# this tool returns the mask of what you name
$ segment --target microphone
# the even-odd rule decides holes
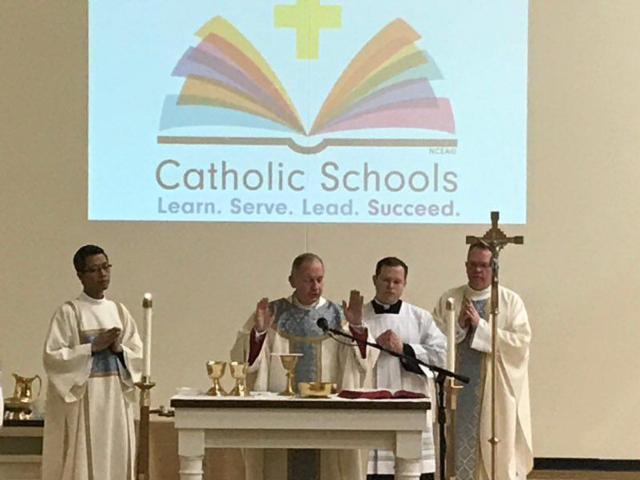
[[[376,343],[372,343],[365,340],[364,343],[368,346],[375,348],[395,357],[402,359],[413,365],[422,365],[430,369],[435,373],[439,373],[450,376],[459,380],[465,384],[469,382],[469,377],[451,372],[443,368],[433,365],[428,364],[414,357],[405,355],[404,353],[396,353],[381,346]],[[339,336],[344,337],[354,342],[361,342],[357,338],[342,331],[337,329],[330,328],[327,319],[322,317],[316,321],[316,325],[325,333],[328,333]]]
[[[317,320],[316,325],[324,332],[325,332],[329,330],[329,325],[327,319],[323,317],[322,317]]]

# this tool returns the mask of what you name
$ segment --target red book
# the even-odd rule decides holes
[[[348,399],[417,399],[426,398],[426,396],[422,393],[404,390],[400,390],[393,392],[384,389],[380,390],[361,391],[347,390],[342,390],[338,395],[338,397]]]

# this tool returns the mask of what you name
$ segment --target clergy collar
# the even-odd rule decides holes
[[[86,302],[96,304],[100,304],[106,301],[106,296],[102,295],[104,296],[100,299],[97,299],[92,297],[88,295],[83,291],[79,296],[78,299]]]
[[[472,288],[468,285],[466,285],[465,290],[465,297],[471,300],[483,300],[489,298],[491,293],[491,286],[489,286],[484,289],[480,290],[476,290]]]
[[[327,301],[324,297],[320,297],[317,301],[310,305],[305,305],[301,304],[295,295],[296,294],[292,294],[289,298],[290,303],[300,308],[308,310],[313,310],[325,304]]]
[[[374,311],[377,314],[399,314],[402,304],[402,300],[400,299],[395,303],[391,305],[387,305],[382,303],[378,301],[374,298],[371,303]]]

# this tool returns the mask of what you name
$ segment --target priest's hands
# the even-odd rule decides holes
[[[92,353],[96,353],[104,350],[111,347],[113,343],[117,341],[121,351],[122,349],[119,338],[121,331],[118,327],[115,327],[99,333],[93,340],[91,343],[91,347]]]
[[[403,353],[403,343],[399,336],[395,332],[391,330],[387,330],[376,338],[376,343],[382,347],[386,349],[394,352],[399,354]]]
[[[120,353],[123,351],[122,342],[122,332],[119,328],[118,331],[118,335],[110,347],[112,352],[115,353]]]
[[[479,324],[480,320],[480,316],[473,304],[470,300],[465,298],[458,318],[458,322],[461,328],[465,329],[470,326],[474,328]]]
[[[358,327],[362,326],[364,297],[356,290],[351,290],[348,305],[343,299],[342,303],[343,311],[346,319],[350,326]]]
[[[269,300],[265,297],[258,302],[255,314],[254,329],[255,327],[256,332],[261,333],[268,329],[272,324],[275,316],[275,312],[272,313],[269,308]]]

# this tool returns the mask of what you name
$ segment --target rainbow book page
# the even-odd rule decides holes
[[[455,134],[455,121],[450,101],[435,94],[431,81],[442,79],[440,71],[426,51],[417,46],[420,36],[406,21],[397,19],[389,23],[370,39],[354,57],[335,83],[322,105],[311,127],[305,127],[296,108],[273,69],[251,42],[227,20],[218,15],[196,33],[200,40],[197,46],[188,48],[176,65],[172,75],[184,79],[179,95],[170,95],[165,98],[159,130],[181,127],[208,126],[227,126],[257,128],[281,133],[275,137],[158,137],[159,143],[193,143],[273,145],[285,145],[301,153],[315,153],[329,146],[429,146],[429,140],[413,139],[330,138],[332,133],[376,129],[418,129]],[[312,147],[298,145],[291,135],[317,136],[323,141]]]

